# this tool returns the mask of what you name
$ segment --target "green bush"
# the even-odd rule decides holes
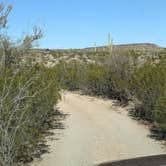
[[[4,144],[0,149],[1,165],[5,165],[12,164],[17,161],[25,161],[32,156],[36,149],[39,143],[45,139],[43,133],[54,126],[54,123],[56,119],[55,112],[54,107],[60,97],[59,88],[59,82],[58,84],[53,71],[50,69],[40,66],[35,66],[29,69],[26,67],[22,67],[17,73],[13,73],[13,70],[8,69],[6,72],[1,73],[0,82],[1,105],[0,110],[0,123],[1,127],[0,132],[0,142]]]
[[[0,165],[5,166],[12,166],[16,165],[20,162],[26,162],[32,160],[35,155],[40,155],[42,146],[38,146],[45,141],[44,139],[49,129],[56,127],[61,127],[60,119],[64,117],[60,113],[55,110],[55,106],[60,98],[60,88],[59,83],[53,69],[42,66],[35,63],[34,58],[32,54],[32,50],[33,42],[41,38],[42,34],[41,30],[35,27],[32,35],[28,35],[18,44],[12,43],[10,37],[9,37],[2,33],[0,35]],[[6,11],[9,12],[11,8],[9,5],[5,11],[4,5],[0,4],[1,11],[0,12],[0,30],[5,27],[4,22],[6,23],[7,18],[5,14]]]
[[[149,63],[136,70],[132,78],[130,83],[131,87],[131,91],[135,94],[134,95],[141,103],[138,107],[135,113],[137,117],[138,116],[141,117],[147,120],[154,121],[155,119],[155,107],[159,98],[165,93],[166,85],[166,72],[165,65],[164,67],[161,63],[153,64],[149,64]]]
[[[106,56],[105,58],[110,58],[106,61],[110,63],[104,63],[102,58],[102,63],[99,61],[95,63],[82,62],[80,61],[74,60],[66,62],[62,61],[57,65],[54,68],[55,71],[63,88],[65,88],[69,90],[80,90],[85,93],[92,95],[100,95],[106,97],[110,97],[115,99],[119,99],[121,101],[127,101],[130,95],[129,94],[128,85],[128,81],[131,76],[133,68],[129,65],[129,61],[127,57],[122,58],[120,57],[110,57]],[[121,61],[117,60],[121,58]]]

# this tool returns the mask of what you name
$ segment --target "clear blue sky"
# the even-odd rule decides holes
[[[95,41],[99,45],[107,44],[107,35],[109,31],[114,39],[114,43],[117,44],[132,43],[149,42],[158,44],[162,46],[166,46],[166,0],[7,0],[8,3],[12,3],[14,8],[9,18],[9,33],[14,37],[20,36],[24,33],[29,33],[33,25],[38,25],[44,29],[45,37],[40,42],[40,47],[49,48],[76,48],[93,46]]]

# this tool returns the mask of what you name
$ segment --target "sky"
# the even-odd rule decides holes
[[[36,25],[42,28],[45,36],[38,42],[39,47],[46,48],[81,48],[94,46],[94,42],[99,46],[107,44],[107,37],[109,32],[114,40],[114,44],[140,43],[145,42],[157,44],[161,46],[166,46],[166,0],[6,0],[5,3],[9,3],[13,5],[13,9],[8,20],[8,33],[15,39],[30,33],[33,26]]]

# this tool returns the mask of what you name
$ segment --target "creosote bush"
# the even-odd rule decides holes
[[[40,146],[44,141],[45,136],[49,129],[56,127],[62,127],[60,121],[64,116],[55,109],[56,104],[60,98],[60,87],[57,79],[53,69],[47,68],[41,65],[34,62],[34,59],[31,54],[34,41],[39,40],[42,36],[42,31],[38,28],[34,27],[32,35],[28,35],[23,38],[21,42],[16,44],[2,31],[0,35],[0,165],[5,166],[11,166],[18,165],[22,163],[31,161],[35,156],[39,156],[42,151],[43,146]],[[0,4],[0,30],[5,28],[7,21],[7,17],[11,9],[11,6],[6,7],[2,4]]]

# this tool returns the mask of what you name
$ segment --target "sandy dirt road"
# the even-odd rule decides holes
[[[54,138],[59,138],[58,142],[48,138],[48,145],[50,145],[50,153],[43,155],[42,160],[40,161],[35,161],[31,166],[91,166],[100,163],[115,160],[124,159],[143,156],[153,155],[166,153],[166,152],[160,142],[158,142],[148,137],[149,133],[150,135],[148,128],[143,125],[139,124],[134,120],[127,116],[127,112],[122,107],[114,106],[113,101],[94,98],[93,97],[83,96],[76,94],[65,92],[63,96],[63,100],[59,103],[58,107],[65,113],[68,113],[69,115],[65,122],[66,129],[61,131],[55,130],[54,133],[55,133]]]

